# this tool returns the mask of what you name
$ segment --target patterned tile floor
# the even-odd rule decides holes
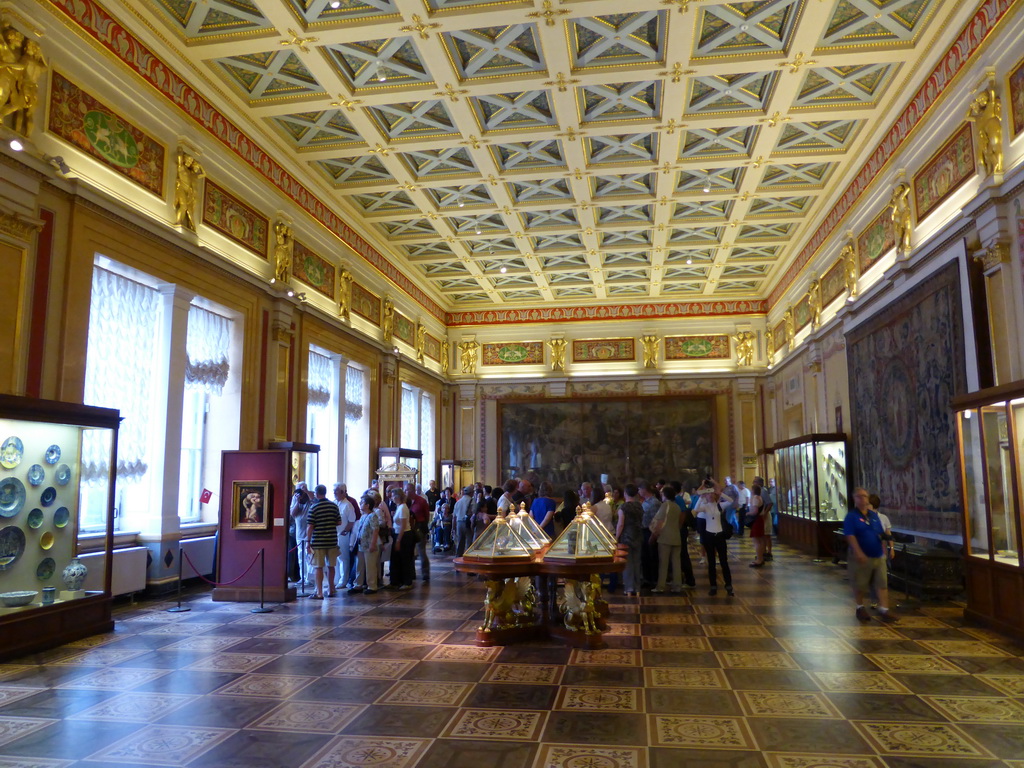
[[[963,625],[960,608],[952,604],[905,605],[895,626],[855,621],[842,570],[777,547],[775,563],[758,571],[746,568],[750,542],[733,542],[737,597],[708,597],[704,587],[679,596],[610,597],[613,624],[604,651],[571,650],[551,641],[482,650],[472,645],[482,597],[482,584],[435,560],[430,585],[418,583],[412,591],[289,603],[268,614],[251,614],[251,605],[213,603],[205,591],[190,596],[188,613],[167,613],[170,603],[157,602],[119,609],[115,632],[0,665],[0,768],[126,767],[253,768],[433,767],[466,768],[912,768],[1024,768],[1024,648],[997,634]]]

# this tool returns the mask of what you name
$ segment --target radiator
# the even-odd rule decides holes
[[[113,551],[112,588],[112,595],[116,596],[143,591],[146,587],[148,549],[144,547],[131,547]],[[84,583],[84,590],[102,591],[106,554],[101,552],[81,555],[79,559],[88,569],[88,574]]]
[[[182,562],[182,579],[194,578],[199,575],[210,576],[214,571],[215,536],[205,536],[181,541],[181,546],[189,559]],[[190,561],[199,571],[198,575],[190,565]]]

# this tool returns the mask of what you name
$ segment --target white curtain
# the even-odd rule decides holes
[[[309,409],[323,410],[330,404],[333,387],[333,377],[331,360],[326,356],[311,350],[309,354],[308,377],[308,386],[307,405]]]
[[[425,485],[431,480],[436,479],[435,474],[434,437],[434,412],[432,396],[423,392],[420,399],[421,404],[420,419],[420,449],[423,453],[422,462],[421,480]]]
[[[365,371],[353,366],[348,366],[346,372],[345,411],[346,419],[357,423],[362,419],[364,411]]]
[[[89,322],[84,402],[89,405],[119,409],[122,420],[119,430],[116,473],[119,482],[138,482],[148,470],[149,424],[155,397],[153,369],[156,358],[160,313],[160,297],[156,290],[99,267],[94,267]],[[83,434],[83,479],[96,482],[105,480],[109,473],[109,443],[91,430]]]
[[[403,386],[401,392],[401,448],[418,448],[418,425],[417,393],[408,387]]]
[[[187,359],[185,373],[185,384],[186,388],[203,390],[212,395],[220,395],[228,378],[231,329],[231,320],[192,304],[189,310],[186,343]]]

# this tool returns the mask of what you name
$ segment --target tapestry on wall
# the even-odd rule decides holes
[[[60,74],[55,71],[52,76],[49,110],[48,130],[154,194],[162,197],[164,182],[165,149],[161,144]]]
[[[627,399],[562,400],[554,402],[505,402],[498,404],[501,441],[501,479],[529,475],[552,482],[558,494],[566,488],[578,488],[582,480],[620,485],[640,479],[671,479],[696,485],[705,474],[713,472],[714,397],[634,398]]]
[[[851,486],[863,486],[882,497],[882,507],[896,528],[954,536],[961,533],[955,422],[950,406],[951,397],[966,391],[966,379],[958,265],[955,261],[847,335],[854,466]]]

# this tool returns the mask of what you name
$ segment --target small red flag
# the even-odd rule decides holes
[[[200,498],[201,503],[205,504],[210,502],[212,497],[212,491],[204,488],[202,491]]]

